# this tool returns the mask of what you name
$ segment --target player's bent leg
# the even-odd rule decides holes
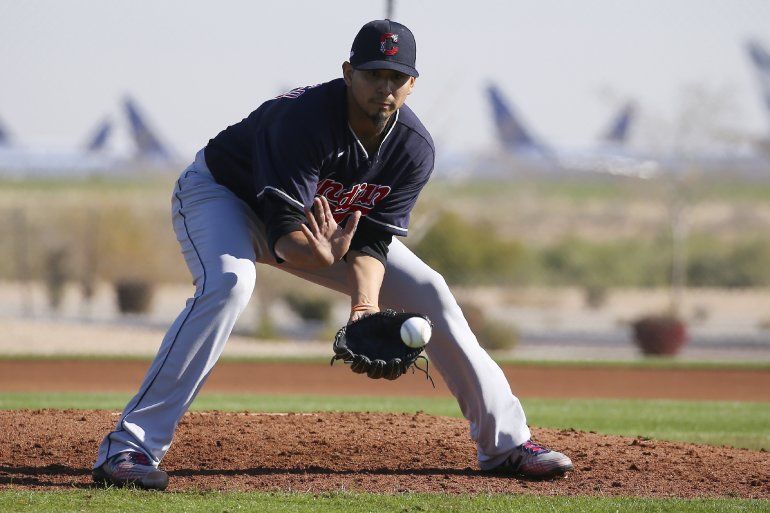
[[[482,470],[493,470],[531,478],[548,478],[563,474],[573,468],[570,459],[561,453],[553,451],[531,441],[525,415],[519,400],[514,396],[503,372],[479,344],[443,277],[433,270],[399,241],[390,244],[387,269],[381,292],[381,306],[428,314],[434,324],[433,336],[426,350],[431,362],[440,373],[457,400],[464,415],[470,422],[472,438],[476,441],[479,464]]]
[[[563,473],[572,468],[568,457],[554,451],[534,451],[522,406],[512,392],[505,376],[500,368],[479,345],[443,277],[424,263],[397,239],[390,244],[387,267],[380,296],[380,306],[428,314],[434,324],[433,334],[427,350],[431,364],[439,371],[458,402],[464,416],[470,421],[471,435],[477,446],[478,460],[481,470],[498,470],[524,476],[543,478]],[[294,269],[284,263],[281,268],[298,276],[323,286],[347,294],[351,293],[345,265],[342,261],[329,268],[313,270]]]
[[[479,464],[482,469],[491,469],[503,463],[512,451],[531,437],[520,401],[514,396],[501,369],[478,343],[443,277],[427,265],[397,239],[390,244],[387,269],[381,292],[381,306],[426,313],[434,323],[433,335],[426,350],[432,364],[439,372],[458,402],[463,415],[470,421],[471,435],[477,444]]]
[[[120,482],[120,469],[141,487],[142,476],[136,477],[135,472],[147,473],[156,468],[169,448],[177,425],[202,386],[222,351],[236,321],[250,299],[256,279],[253,219],[244,204],[228,190],[215,183],[210,175],[195,168],[195,163],[180,178],[172,199],[174,228],[196,288],[194,296],[187,300],[186,306],[169,329],[137,393],[126,407],[115,430],[106,436],[99,449],[94,475],[114,469],[111,482]],[[131,461],[111,461],[126,452],[140,453],[150,459],[144,464],[132,464],[130,470],[125,470]]]

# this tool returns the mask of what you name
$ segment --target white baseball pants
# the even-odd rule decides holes
[[[178,423],[198,393],[223,350],[237,318],[250,300],[256,280],[255,262],[273,265],[320,285],[348,294],[350,290],[344,260],[326,269],[307,271],[276,264],[268,250],[264,228],[251,209],[229,190],[214,182],[200,150],[195,160],[179,177],[172,198],[173,226],[187,265],[192,275],[196,291],[168,331],[137,393],[126,406],[114,431],[107,435],[100,446],[94,467],[101,466],[108,457],[127,450],[144,451],[157,466],[169,449]],[[530,438],[524,412],[500,368],[479,345],[442,276],[429,267],[398,240],[391,242],[380,298],[381,308],[425,312],[434,323],[433,335],[427,350],[432,366],[440,373],[470,424],[470,434],[476,445],[480,469],[490,469],[503,462],[513,449]]]

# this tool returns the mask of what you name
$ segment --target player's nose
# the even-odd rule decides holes
[[[390,96],[396,88],[395,83],[392,79],[388,78],[383,78],[385,79],[380,80],[378,84],[378,93]]]

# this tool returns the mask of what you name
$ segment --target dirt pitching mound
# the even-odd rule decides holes
[[[770,498],[770,455],[765,452],[636,439],[567,430],[533,429],[536,440],[570,455],[576,468],[565,478],[552,481],[528,481],[484,474],[477,470],[474,444],[470,441],[465,420],[417,414],[326,413],[316,414],[188,413],[180,425],[174,445],[162,465],[171,474],[170,490],[321,491],[345,490],[379,492],[530,493],[549,495],[598,495],[605,496]],[[90,468],[99,440],[116,424],[116,412],[68,410],[0,411],[0,489],[51,489],[91,487]]]

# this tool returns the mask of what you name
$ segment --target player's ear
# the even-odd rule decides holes
[[[410,77],[409,80],[409,86],[408,93],[406,94],[410,95],[411,94],[414,87],[416,81],[416,77]]]
[[[346,85],[350,87],[352,84],[352,77],[355,70],[351,64],[347,61],[342,63],[343,78],[345,81]]]

